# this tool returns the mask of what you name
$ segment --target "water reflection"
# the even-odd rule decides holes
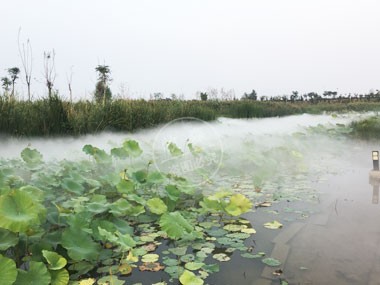
[[[380,179],[380,171],[376,170],[372,170],[369,174],[369,184],[372,185],[373,190],[372,199],[372,203],[374,204],[378,204],[379,202],[379,197]]]

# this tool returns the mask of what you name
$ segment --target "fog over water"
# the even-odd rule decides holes
[[[181,147],[188,141],[203,147],[211,147],[215,144],[220,145],[227,151],[233,149],[228,143],[238,143],[246,139],[253,139],[259,142],[265,140],[270,140],[271,144],[275,144],[284,135],[289,135],[295,132],[302,131],[305,127],[316,126],[320,124],[324,125],[347,124],[353,120],[368,115],[362,114],[341,115],[336,117],[328,114],[322,115],[311,115],[307,114],[282,117],[258,119],[237,119],[221,118],[212,122],[203,122],[198,120],[176,121],[146,130],[140,130],[134,133],[113,133],[105,132],[98,134],[75,137],[53,138],[23,138],[19,139],[3,137],[0,142],[0,157],[9,158],[19,157],[20,152],[26,147],[34,148],[41,152],[45,159],[71,159],[85,156],[81,149],[86,143],[107,150],[113,147],[120,146],[125,139],[134,139],[140,142],[141,146],[163,145],[167,142],[173,142],[177,144]]]

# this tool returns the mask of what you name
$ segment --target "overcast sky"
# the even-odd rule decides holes
[[[294,90],[303,92],[331,90],[341,93],[367,92],[371,89],[380,89],[380,0],[186,0],[14,0],[2,2],[0,21],[1,42],[0,63],[0,77],[5,76],[7,67],[22,66],[17,46],[18,31],[21,26],[20,42],[30,39],[33,51],[33,73],[32,90],[35,98],[47,95],[43,85],[43,52],[55,50],[56,73],[55,88],[59,89],[61,95],[68,96],[67,75],[73,72],[72,84],[75,98],[90,99],[96,82],[95,67],[99,64],[109,65],[112,72],[112,92],[117,95],[124,85],[124,93],[132,97],[149,97],[150,93],[161,92],[168,96],[172,93],[183,94],[191,100],[197,91],[206,91],[210,88],[234,89],[237,97],[254,89],[261,95],[271,96],[289,94]],[[26,83],[20,80],[16,90],[26,97]]]

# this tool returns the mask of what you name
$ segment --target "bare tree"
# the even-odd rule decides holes
[[[71,67],[70,71],[70,75],[69,77],[66,73],[66,77],[69,91],[70,97],[70,102],[72,105],[72,80],[73,72],[72,68],[74,67]]]
[[[53,50],[50,52],[44,52],[44,73],[45,83],[48,89],[48,93],[49,99],[52,95],[52,90],[53,88],[56,75],[55,68],[55,51]]]
[[[32,49],[29,38],[26,43],[20,44],[20,39],[21,29],[20,27],[18,34],[18,49],[25,75],[25,80],[27,85],[28,95],[28,99],[30,102],[31,98],[31,90],[30,88],[31,84],[32,64]]]

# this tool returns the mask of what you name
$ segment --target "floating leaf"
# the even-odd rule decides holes
[[[282,227],[283,225],[277,221],[275,220],[276,221],[265,223],[264,226],[265,228],[272,229],[278,229]]]
[[[223,253],[217,253],[219,254],[214,254],[213,257],[215,259],[222,262],[229,261],[230,259],[231,258],[227,255]]]
[[[151,198],[153,199],[149,199],[146,204],[151,212],[155,214],[160,215],[166,212],[167,211],[167,207],[165,203],[159,198]]]
[[[160,263],[156,262],[144,262],[143,264],[139,266],[139,270],[142,271],[151,271],[156,272],[164,269],[165,267],[166,266],[162,266]]]
[[[142,257],[142,262],[155,262],[159,259],[159,255],[157,254],[147,254],[143,256]]]
[[[206,271],[210,273],[214,273],[219,272],[220,269],[219,264],[215,263],[216,264],[205,264],[202,268]]]
[[[125,282],[124,280],[120,280],[116,277],[118,276],[111,275],[110,276],[106,276],[99,279],[97,282],[98,285],[111,285],[109,284],[116,285],[121,285],[125,284]]]
[[[193,272],[186,270],[184,270],[184,271],[181,275],[179,279],[181,283],[181,284],[186,285],[200,285],[204,284],[204,281],[200,278],[196,276]]]
[[[241,194],[235,194],[231,196],[230,201],[226,207],[225,208],[226,212],[231,215],[234,216],[238,216],[248,211],[253,207],[252,203],[248,198]]]
[[[86,278],[88,279],[83,279],[79,281],[79,285],[93,285],[96,281],[96,279],[92,278]]]
[[[201,262],[189,262],[185,264],[185,268],[192,271],[197,270],[203,267],[205,264]]]
[[[15,282],[17,275],[17,271],[15,262],[11,259],[4,256],[0,254],[0,284],[5,285],[11,285]]]
[[[118,267],[118,269],[119,273],[123,275],[127,275],[131,273],[132,272],[132,268],[130,264],[126,263],[122,264]]]
[[[245,228],[240,230],[242,231],[240,232],[250,234],[255,234],[256,232],[256,230],[252,228]]]
[[[262,262],[267,265],[270,266],[275,267],[281,265],[281,262],[279,260],[272,258],[266,258],[262,259]]]
[[[49,269],[52,270],[59,270],[65,267],[67,263],[67,261],[65,258],[58,254],[54,252],[45,250],[42,250],[42,253],[49,265]]]
[[[187,247],[177,247],[175,248],[169,248],[168,250],[172,253],[178,256],[180,256],[185,255],[187,251]]]
[[[22,270],[18,269],[18,273],[16,281],[13,285],[23,285],[28,284],[49,285],[51,281],[51,277],[44,263],[40,262],[30,261],[29,264],[29,270],[27,271]]]
[[[233,224],[230,224],[226,225],[222,228],[228,231],[234,232],[241,231],[244,229],[248,228],[247,227],[246,225]]]

